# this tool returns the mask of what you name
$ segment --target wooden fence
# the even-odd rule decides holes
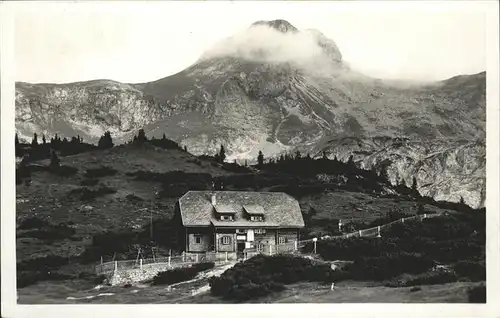
[[[217,264],[225,263],[234,260],[236,253],[220,252],[205,252],[207,253],[189,254],[184,253],[181,255],[155,258],[107,262],[97,265],[95,268],[97,275],[113,273],[118,270],[135,269],[140,269],[147,266],[164,264],[169,268],[175,268],[203,262],[214,262]],[[305,240],[297,241],[274,245],[268,244],[262,245],[258,248],[244,249],[243,258],[246,259],[258,254],[270,255],[304,253],[303,248],[309,243],[315,242],[314,238]],[[396,223],[402,223],[414,220],[421,220],[438,216],[442,214],[425,214],[402,218],[386,224],[337,236],[323,236],[315,240],[323,240],[346,239],[354,237],[379,237],[382,230]]]

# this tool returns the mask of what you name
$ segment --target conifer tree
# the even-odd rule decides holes
[[[162,140],[166,140],[167,139],[165,133],[163,133]]]
[[[300,151],[296,151],[295,159],[297,160],[301,158],[301,154]]]
[[[413,177],[412,188],[411,187],[413,194],[415,197],[419,197],[421,196],[418,190],[418,186],[416,177],[415,176]]]
[[[138,132],[137,141],[142,142],[147,141],[147,139],[144,129],[141,128]]]
[[[322,154],[322,159],[324,160],[328,160],[328,155],[327,157],[326,151],[323,151]]]
[[[35,132],[32,140],[32,146],[37,146],[38,144],[37,138],[37,134]]]
[[[258,166],[261,167],[263,166],[264,162],[264,156],[262,152],[263,151],[259,151],[257,159],[258,161]]]
[[[188,152],[186,144],[184,147],[184,151],[187,152]]]
[[[103,136],[102,135],[98,142],[98,148],[101,149],[108,149],[113,147],[114,145],[112,140],[111,133],[108,131],[106,131]]]
[[[354,162],[353,155],[350,155],[350,156],[347,163],[352,166],[354,165]]]
[[[223,163],[226,157],[225,153],[225,149],[223,145],[221,145],[220,150],[218,156],[219,161],[222,163]]]

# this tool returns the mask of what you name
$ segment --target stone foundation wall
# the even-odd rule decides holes
[[[151,279],[155,276],[160,272],[170,270],[176,268],[189,266],[192,264],[176,264],[175,266],[166,264],[165,262],[160,264],[147,264],[142,266],[142,269],[138,268],[130,269],[120,269],[115,272],[110,274],[108,278],[110,284],[114,286],[117,285],[132,284],[146,281]]]

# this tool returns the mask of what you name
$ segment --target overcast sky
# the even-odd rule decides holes
[[[484,6],[460,0],[452,5],[448,3],[414,1],[409,3],[393,2],[380,3],[362,2],[285,2],[269,3],[245,1],[241,2],[184,2],[121,3],[109,1],[104,3],[32,3],[16,6],[15,23],[15,64],[17,81],[58,83],[98,79],[108,79],[132,83],[151,81],[179,72],[191,64],[214,43],[244,29],[257,20],[285,19],[300,29],[317,29],[336,42],[344,58],[353,68],[371,76],[391,79],[440,80],[460,74],[471,74],[486,70],[486,23]]]

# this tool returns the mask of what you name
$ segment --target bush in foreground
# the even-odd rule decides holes
[[[279,291],[285,289],[285,285],[295,283],[301,281],[312,281],[329,283],[337,279],[337,273],[333,271],[329,265],[323,264],[314,264],[311,260],[300,257],[285,255],[268,256],[258,255],[253,257],[245,262],[237,264],[232,268],[223,273],[220,277],[214,277],[210,279],[211,294],[236,301],[242,301],[262,297],[275,291]]]
[[[20,222],[18,229],[24,230],[40,228],[44,227],[49,226],[49,222],[48,221],[36,216],[32,216],[34,217],[29,217]]]
[[[347,265],[346,269],[348,270],[352,279],[361,280],[374,280],[379,281],[395,277],[405,273],[412,274],[420,274],[428,271],[436,264],[433,260],[422,255],[409,253],[392,253],[380,256],[359,258],[351,264]]]
[[[216,265],[212,262],[206,262],[204,263],[200,263],[194,264],[190,267],[177,268],[175,269],[162,272],[158,273],[153,279],[153,285],[162,285],[169,284],[167,285],[173,284],[192,279],[200,272],[213,268]]]
[[[458,278],[456,274],[452,272],[442,271],[438,271],[436,272],[428,272],[409,279],[405,281],[398,280],[394,280],[386,284],[387,287],[407,287],[425,285],[431,285],[444,284],[458,281]]]
[[[453,266],[453,270],[461,277],[467,278],[473,281],[486,281],[486,269],[484,265],[480,263],[466,260],[467,261],[462,261],[458,262]]]
[[[65,280],[73,278],[72,276],[49,271],[22,271],[17,274],[17,288],[22,288],[27,286],[32,285],[40,281],[47,281],[51,280],[54,281],[61,280]]]
[[[55,225],[50,225],[52,224],[47,225],[42,228],[31,229],[19,235],[19,237],[29,237],[49,241],[63,240],[67,238],[71,238],[76,232],[75,228],[70,227],[63,223]]]
[[[486,303],[486,287],[485,285],[481,285],[469,289],[467,292],[468,296],[468,301],[471,303]]]
[[[105,166],[98,167],[100,168],[87,169],[85,176],[86,178],[95,179],[102,177],[110,176],[114,176],[118,171],[115,169]]]

